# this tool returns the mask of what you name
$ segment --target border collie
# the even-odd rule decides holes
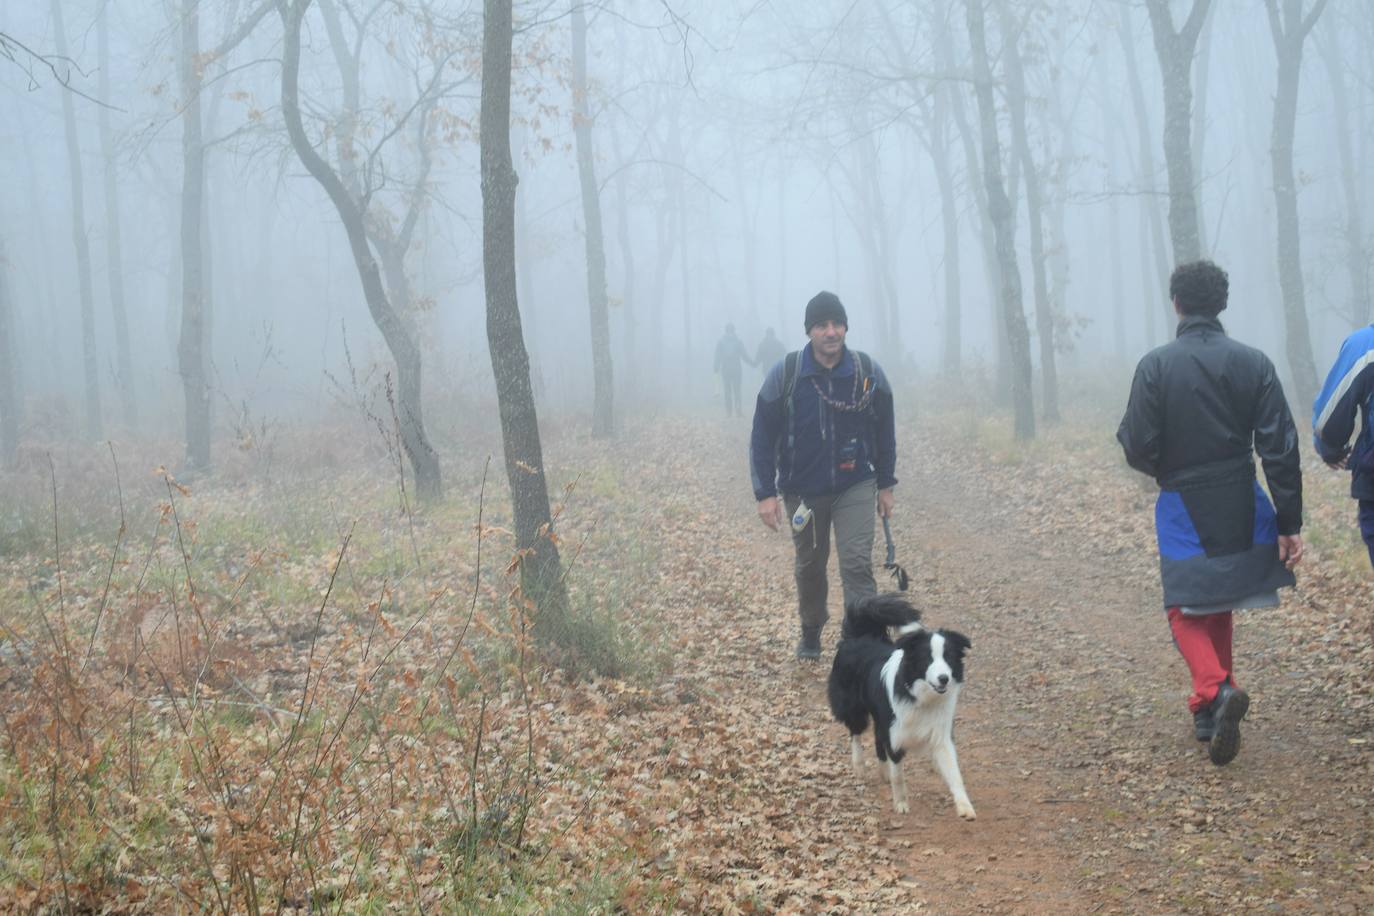
[[[829,703],[834,717],[850,730],[851,759],[856,777],[862,779],[862,753],[860,736],[873,721],[877,759],[886,762],[895,812],[910,812],[901,762],[907,752],[924,749],[951,792],[959,817],[971,820],[977,816],[963,784],[953,740],[955,708],[962,681],[964,653],[972,647],[969,638],[953,630],[929,630],[918,623],[920,613],[901,595],[889,594],[863,599],[847,607],[828,685]],[[895,644],[889,636],[888,628],[899,628]]]

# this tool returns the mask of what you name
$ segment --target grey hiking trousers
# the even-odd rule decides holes
[[[877,588],[872,569],[872,553],[875,535],[876,481],[869,478],[836,495],[806,498],[805,503],[814,511],[810,523],[799,532],[792,532],[795,554],[795,576],[798,592],[800,621],[803,627],[820,627],[827,622],[827,565],[829,557],[831,532],[833,528],[845,603],[877,594]],[[801,498],[784,494],[784,503],[789,521],[795,514]]]

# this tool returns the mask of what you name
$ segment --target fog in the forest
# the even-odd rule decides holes
[[[947,375],[994,396],[1006,380],[1006,329],[966,3],[911,0],[816,2],[613,0],[585,7],[587,156],[599,211],[616,410],[630,413],[656,403],[709,406],[719,397],[711,360],[723,326],[732,322],[751,355],[770,326],[790,349],[803,344],[802,309],[817,290],[834,290],[848,307],[851,345],[878,356],[899,388]],[[137,435],[184,440],[187,280],[200,286],[202,366],[215,446],[254,423],[309,421],[382,389],[396,359],[369,308],[338,209],[292,146],[282,113],[283,14],[258,0],[9,0],[0,3],[0,235],[9,373],[20,442]],[[1350,329],[1369,321],[1368,158],[1374,97],[1374,7],[1360,0],[1212,2],[1184,66],[1192,98],[1183,121],[1195,196],[1198,251],[1230,271],[1229,333],[1271,355],[1299,412]],[[1137,357],[1173,334],[1166,276],[1176,261],[1160,45],[1145,0],[985,0],[983,9],[1003,186],[1013,209],[1016,265],[1039,414],[1046,352],[1065,381],[1102,372],[1104,392],[1121,392]],[[459,412],[493,402],[482,262],[483,212],[478,160],[482,4],[423,0],[315,0],[301,23],[300,109],[308,142],[368,214],[369,237],[392,305],[419,344],[427,417],[442,445],[479,420]],[[568,3],[517,4],[510,139],[519,182],[516,251],[519,303],[536,402],[553,416],[591,416],[593,397],[586,172],[579,173],[573,18]],[[1300,41],[1291,152],[1300,244],[1298,302],[1281,282],[1276,113],[1283,91],[1276,30]],[[1183,31],[1195,0],[1173,0],[1172,27]],[[203,190],[186,177],[203,153]],[[399,254],[400,274],[388,272],[384,246]],[[746,404],[762,372],[745,369]],[[1064,383],[1065,409],[1086,386]]]

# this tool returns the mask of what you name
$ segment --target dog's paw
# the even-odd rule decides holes
[[[894,800],[893,806],[894,808],[894,812],[900,814],[906,814],[910,812],[910,807],[908,802],[904,801],[898,801]]]
[[[971,804],[964,802],[956,805],[956,809],[959,817],[965,820],[976,820],[976,813]]]

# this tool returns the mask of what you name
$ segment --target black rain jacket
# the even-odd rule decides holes
[[[1276,535],[1298,535],[1302,524],[1302,487],[1298,435],[1273,364],[1261,351],[1230,339],[1216,318],[1189,315],[1180,322],[1176,340],[1145,355],[1136,369],[1128,406],[1117,435],[1130,466],[1155,478],[1162,491],[1156,513],[1166,605],[1212,604],[1241,598],[1256,592],[1293,583],[1292,575],[1277,561]],[[1274,507],[1257,488],[1253,455],[1259,456]]]

